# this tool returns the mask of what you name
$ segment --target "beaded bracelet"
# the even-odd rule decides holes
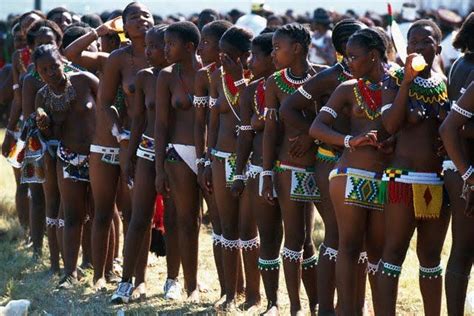
[[[211,161],[209,160],[205,160],[204,165],[206,167],[210,166],[211,165]]]
[[[461,175],[462,179],[465,181],[466,181],[471,177],[474,172],[474,170],[473,166],[469,166],[469,167],[463,175]]]
[[[245,79],[243,77],[242,79],[235,81],[234,82],[234,86],[237,87],[246,83]]]
[[[14,84],[12,87],[13,90],[16,90],[20,88],[20,86],[17,82],[17,84]]]
[[[344,146],[345,148],[349,148],[349,149],[351,148],[350,143],[350,139],[353,137],[350,135],[346,135],[344,139]]]
[[[199,166],[201,164],[205,164],[206,160],[203,158],[198,158],[200,159],[196,159],[195,162],[196,166]]]
[[[239,125],[239,130],[244,131],[252,131],[253,129],[251,125],[241,125],[240,127]]]
[[[473,117],[474,114],[471,112],[464,109],[460,107],[455,103],[453,103],[452,110],[453,110],[463,116],[469,119]]]
[[[274,173],[273,170],[265,170],[261,172],[262,177],[265,176],[270,176],[272,177]]]
[[[239,180],[246,181],[247,179],[248,178],[244,175],[234,175],[233,178],[234,181]]]
[[[330,114],[335,120],[337,117],[338,116],[336,111],[335,111],[331,108],[327,106],[323,106],[320,111],[321,112],[326,112]]]
[[[297,90],[299,92],[307,99],[310,100],[312,99],[312,95],[306,91],[303,87],[304,86],[300,86]]]

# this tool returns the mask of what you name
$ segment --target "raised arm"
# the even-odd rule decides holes
[[[96,28],[85,34],[77,39],[64,49],[64,55],[67,59],[76,64],[81,66],[94,73],[102,70],[105,63],[109,55],[108,53],[102,52],[92,52],[86,51],[90,44],[99,39],[99,37],[103,36],[111,32],[110,28],[106,24],[102,24],[102,25]]]

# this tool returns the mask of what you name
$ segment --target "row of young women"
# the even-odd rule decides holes
[[[220,286],[222,309],[234,310],[238,293],[245,293],[244,309],[255,312],[260,303],[260,274],[265,288],[268,314],[278,314],[278,267],[283,266],[292,314],[302,313],[299,288],[302,279],[312,313],[335,314],[334,289],[338,289],[338,314],[362,314],[365,296],[365,278],[368,271],[376,314],[395,314],[398,278],[415,227],[418,231],[417,252],[420,262],[420,285],[426,314],[440,314],[442,277],[439,257],[449,222],[448,203],[443,197],[442,156],[437,130],[449,109],[448,92],[442,76],[432,71],[433,60],[440,51],[440,28],[426,19],[413,24],[408,34],[408,57],[405,68],[391,69],[386,56],[389,45],[385,33],[349,19],[336,24],[333,34],[334,45],[344,60],[329,68],[307,63],[310,33],[298,23],[255,36],[224,21],[213,21],[200,30],[189,21],[154,27],[150,12],[142,4],[130,3],[123,12],[124,29],[131,43],[110,53],[90,51],[90,44],[112,32],[106,24],[86,33],[63,50],[64,57],[89,71],[76,72],[59,52],[61,34],[52,23],[43,21],[34,33],[33,69],[17,81],[19,98],[14,108],[27,119],[36,110],[27,138],[57,139],[37,148],[29,142],[21,170],[23,178],[37,176],[38,181],[28,180],[32,207],[42,207],[43,191],[46,204],[48,234],[53,268],[59,268],[59,255],[53,244],[61,244],[66,275],[59,284],[66,289],[75,285],[81,233],[87,209],[93,218],[92,237],[92,258],[95,289],[104,289],[117,243],[113,220],[116,203],[124,214],[125,237],[122,279],[111,301],[123,303],[146,294],[145,275],[156,192],[164,195],[168,277],[164,287],[166,299],[180,299],[179,269],[182,264],[185,289],[189,302],[198,302],[197,262],[200,219],[200,194],[206,199],[213,227],[213,248]],[[459,172],[446,171],[446,184],[455,220],[453,248],[449,263],[446,285],[449,311],[462,312],[470,266],[468,221],[462,212],[465,202],[459,198],[463,180],[473,182],[469,159],[450,141],[446,148]],[[466,91],[443,126],[443,137],[463,142],[454,132],[468,133],[469,104]],[[467,87],[465,66],[473,63],[466,56],[450,74],[453,100]],[[325,237],[318,256],[312,240],[315,204],[325,223]],[[53,240],[61,222],[58,218],[59,202],[64,213],[63,243]],[[426,68],[418,73],[411,68],[411,61],[419,53],[426,60]],[[473,48],[459,35],[460,47],[468,53]],[[465,186],[468,202],[472,194],[469,186]],[[10,118],[9,131],[17,122]],[[466,20],[466,29],[472,22],[472,16]],[[41,165],[47,170],[41,178]]]

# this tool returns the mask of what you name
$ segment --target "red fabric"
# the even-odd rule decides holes
[[[160,230],[164,234],[165,230],[164,223],[164,203],[162,195],[157,194],[155,202],[155,210],[153,218],[153,227],[156,229]]]
[[[402,183],[393,181],[389,181],[388,186],[388,202],[392,204],[397,204],[402,203],[409,207],[413,204],[413,193],[411,184]]]

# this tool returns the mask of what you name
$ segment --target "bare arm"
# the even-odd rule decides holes
[[[127,154],[127,161],[130,163],[135,155],[135,154],[140,142],[141,134],[144,132],[146,124],[146,110],[145,103],[144,82],[146,79],[146,75],[144,71],[141,71],[137,76],[136,85],[136,89],[133,103],[129,105],[129,110],[131,118],[131,132],[129,144]]]
[[[87,33],[77,39],[64,49],[64,56],[69,60],[74,63],[83,67],[94,73],[102,69],[109,55],[108,53],[102,52],[91,52],[87,51],[88,46],[95,41],[101,36],[106,35],[109,31],[106,25],[102,25],[94,30]]]
[[[38,90],[35,83],[36,79],[30,75],[28,75],[24,78],[23,82],[22,93],[21,92],[22,98],[22,112],[25,119],[28,118],[29,115],[35,111],[35,102],[36,94]]]
[[[474,111],[474,83],[471,83],[464,94],[459,98],[457,106],[462,109],[457,111],[453,108],[440,127],[439,131],[446,150],[450,158],[454,163],[458,169],[461,175],[464,174],[471,164],[468,157],[463,153],[461,139],[460,135],[463,125],[469,121],[468,117],[459,113],[463,110],[473,113]]]
[[[194,141],[196,153],[196,157],[200,159],[203,155],[205,150],[206,126],[206,118],[208,111],[208,106],[195,106],[194,111],[195,115],[194,126]],[[194,93],[194,97],[204,97],[208,98],[208,88],[206,84],[208,80],[206,75],[199,71],[195,80]],[[203,165],[199,163],[198,168],[202,169]]]
[[[279,102],[276,94],[277,88],[272,75],[266,82],[265,99],[265,104],[267,112],[265,119],[265,123],[263,141],[263,170],[273,170],[274,165],[276,158],[276,149],[278,133],[279,124],[278,117],[278,110]]]
[[[210,110],[210,114],[208,131],[207,136],[207,147],[206,158],[210,160],[210,153],[211,149],[215,147],[217,143],[218,130],[219,126],[219,113],[216,107],[212,107]],[[217,99],[218,95],[217,88],[218,83],[218,79],[220,76],[218,72],[214,72],[211,82],[209,96],[210,94],[210,98]]]
[[[156,171],[157,191],[163,194],[166,194],[167,188],[165,181],[166,176],[164,167],[166,148],[168,141],[168,133],[169,119],[171,100],[171,95],[168,84],[169,84],[169,74],[166,69],[161,71],[156,82],[155,111],[156,116],[155,121],[154,137],[155,141],[155,163]]]
[[[250,154],[252,150],[252,144],[254,136],[253,130],[240,130],[237,141],[237,148],[236,171],[236,175],[242,175],[246,164],[249,158]],[[244,91],[240,98],[239,107],[240,108],[241,126],[251,126],[251,118],[253,113],[252,106],[252,97],[255,90],[255,84],[248,87]]]
[[[102,122],[107,124],[109,130],[111,130],[114,123],[119,127],[120,123],[118,115],[114,110],[110,108],[113,104],[117,95],[117,91],[121,83],[121,64],[120,51],[116,51],[112,53],[105,64],[102,78],[101,79],[98,92],[98,106],[97,111],[105,111],[106,113],[107,122]]]

